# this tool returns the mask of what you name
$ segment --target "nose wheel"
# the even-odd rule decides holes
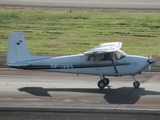
[[[135,76],[133,76],[134,80],[133,86],[136,88],[139,88],[140,84],[139,81],[136,80]]]
[[[109,79],[108,78],[104,78],[97,83],[99,84],[97,84],[100,89],[104,89],[107,85],[108,87],[109,81]]]
[[[133,85],[135,88],[139,88],[140,84],[137,80],[136,82],[133,83]]]

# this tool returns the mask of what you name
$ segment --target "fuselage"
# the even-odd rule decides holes
[[[34,59],[27,61],[19,62],[19,64],[27,62],[28,65],[22,66],[11,66],[13,67],[22,69],[39,70],[54,72],[61,72],[68,73],[83,74],[98,75],[102,74],[105,76],[116,76],[131,75],[135,75],[140,73],[146,69],[149,65],[148,61],[147,63],[148,58],[140,56],[125,55],[124,57],[118,59],[115,55],[113,56],[115,65],[116,65],[118,72],[118,74],[116,73],[112,63],[110,59],[102,60],[100,55],[96,56],[91,61],[91,57],[89,61],[89,58],[90,56],[83,54],[79,54],[77,55],[73,55],[58,57],[45,57],[38,59]]]

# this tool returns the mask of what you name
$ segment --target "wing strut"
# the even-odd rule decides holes
[[[109,53],[111,58],[112,63],[114,67],[116,73],[119,74],[118,70],[117,69],[117,68],[113,59],[113,53]]]

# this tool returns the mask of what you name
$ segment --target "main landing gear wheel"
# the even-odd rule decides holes
[[[104,78],[105,86],[108,86],[109,82],[110,82],[108,78]]]
[[[109,83],[109,79],[108,78],[104,78],[104,79],[99,81],[98,84],[97,84],[100,89],[104,89],[106,85],[107,86]]]
[[[101,89],[104,89],[105,85],[105,84],[104,80],[100,80],[98,83],[98,87]]]

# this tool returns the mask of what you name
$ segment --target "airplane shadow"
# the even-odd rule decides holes
[[[134,104],[138,101],[141,96],[150,95],[160,95],[160,92],[150,91],[145,90],[144,88],[140,88],[136,89],[131,87],[123,87],[115,89],[107,88],[109,89],[104,89],[104,90],[88,88],[89,89],[77,88],[52,88],[34,87],[26,87],[18,89],[21,92],[26,92],[33,95],[37,96],[52,97],[48,92],[68,92],[85,93],[91,93],[100,94],[104,94],[104,98],[108,103],[113,104]]]

